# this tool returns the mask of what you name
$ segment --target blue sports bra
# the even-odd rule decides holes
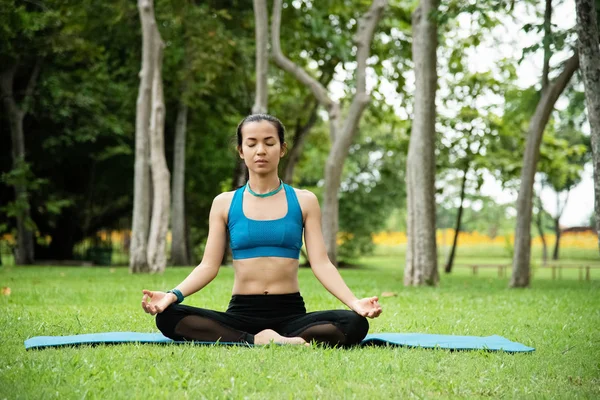
[[[287,213],[283,218],[272,220],[258,220],[248,219],[243,213],[243,197],[246,184],[235,191],[229,210],[227,224],[230,236],[230,245],[234,260],[268,256],[298,259],[302,244],[303,222],[302,211],[295,192],[291,186],[284,184],[284,188],[287,202]]]

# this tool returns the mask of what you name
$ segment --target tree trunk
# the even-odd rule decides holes
[[[549,80],[550,60],[552,53],[550,47],[552,40],[551,24],[552,12],[552,0],[545,0],[544,27],[543,45],[544,53],[544,57],[542,75],[542,91],[549,85]]]
[[[344,162],[356,133],[363,112],[370,101],[370,97],[366,90],[366,68],[373,36],[377,25],[387,4],[388,0],[373,0],[369,9],[359,20],[355,42],[357,46],[356,63],[356,90],[347,115],[344,121],[341,120],[340,104],[331,100],[325,87],[305,71],[282,54],[280,43],[280,31],[282,0],[275,0],[273,8],[272,29],[272,48],[274,61],[281,68],[292,75],[300,82],[310,89],[317,100],[328,112],[330,124],[331,148],[325,165],[325,186],[322,217],[323,234],[329,257],[333,264],[337,266],[337,255],[338,209],[338,194]]]
[[[11,135],[12,149],[12,166],[14,170],[26,168],[26,156],[23,123],[24,118],[28,110],[28,105],[31,101],[41,66],[41,61],[37,60],[29,79],[21,109],[17,103],[13,90],[15,74],[19,65],[17,60],[3,70],[0,76],[0,91],[8,118]],[[33,222],[31,221],[30,212],[29,195],[27,189],[26,182],[18,182],[14,184],[15,200],[18,210],[16,217],[17,227],[17,245],[15,257],[15,265],[28,265],[34,263],[34,237],[32,229]]]
[[[536,221],[536,226],[538,230],[542,244],[542,259],[543,265],[547,265],[548,256],[547,245],[546,240],[544,236],[543,221],[543,215],[544,211],[542,205],[541,199],[538,195],[537,199],[538,201],[538,211]]]
[[[528,287],[530,274],[531,231],[533,187],[542,136],[550,115],[559,96],[563,91],[579,64],[578,54],[574,54],[565,64],[563,70],[553,83],[549,84],[542,94],[530,123],[525,152],[523,158],[523,165],[517,203],[517,224],[515,232],[515,246],[512,275],[510,283],[510,287]]]
[[[559,221],[566,207],[568,201],[570,189],[566,192],[566,197],[564,202],[561,207],[559,192],[556,192],[556,215],[554,219],[555,237],[556,238],[555,243],[553,254],[553,260],[559,260],[559,247],[560,243],[561,231]]]
[[[559,221],[560,217],[558,215],[554,220],[555,239],[555,243],[553,253],[552,259],[554,260],[558,260],[559,258],[559,246],[561,234],[561,231]]]
[[[452,247],[445,266],[445,272],[449,274],[452,270],[457,244],[458,238],[460,231],[461,227],[461,223],[464,207],[464,201],[466,189],[467,174],[469,170],[469,163],[466,168],[463,172],[464,172],[462,181],[461,186],[460,197],[460,201],[453,240]]]
[[[136,106],[135,162],[134,171],[134,192],[131,241],[130,246],[130,272],[134,273],[143,272],[149,272],[147,256],[147,244],[150,221],[150,213],[151,189],[149,163],[149,145],[148,141],[152,103],[153,62],[154,56],[153,38],[156,23],[154,15],[153,0],[138,0],[138,6],[142,28],[142,67],[140,73],[140,83]]]
[[[412,16],[413,36],[412,52],[415,72],[415,80],[414,115],[407,160],[407,241],[406,264],[404,272],[404,282],[405,286],[436,285],[439,280],[437,257],[435,214],[435,157],[434,150],[436,109],[435,102],[437,79],[436,63],[437,33],[437,23],[432,15],[438,8],[438,0],[422,0]]]
[[[598,245],[600,251],[600,70],[598,66],[600,65],[600,35],[598,27],[597,12],[594,0],[576,0],[578,41],[578,47],[581,60],[581,66],[585,91],[586,102],[590,127],[594,170],[595,206],[595,211],[596,229],[598,233]]]
[[[171,233],[172,231],[171,254],[171,265],[185,266],[190,265],[189,253],[187,248],[185,206],[185,163],[186,133],[188,106],[185,101],[185,94],[188,83],[184,82],[184,86],[182,92],[176,121],[174,145],[173,170],[173,197]]]
[[[149,268],[151,273],[163,272],[166,267],[166,242],[169,225],[170,201],[170,175],[165,158],[164,139],[164,122],[165,110],[162,77],[162,64],[164,44],[155,23],[153,27],[155,31],[153,37],[154,56],[153,60],[152,111],[150,123],[150,163],[152,175],[153,191],[153,202],[147,253]]]
[[[252,114],[266,113],[268,109],[268,87],[267,83],[268,73],[268,52],[267,47],[269,38],[268,35],[268,14],[266,0],[253,0],[255,23],[256,53],[256,84],[255,101],[252,110]]]

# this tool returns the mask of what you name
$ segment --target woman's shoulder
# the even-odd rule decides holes
[[[224,209],[222,210],[228,209],[231,203],[236,190],[232,190],[234,191],[223,192],[217,195],[213,200],[213,208]]]
[[[311,207],[318,206],[318,199],[317,197],[312,191],[304,189],[293,188],[294,191],[302,208],[305,206]]]
[[[310,198],[316,198],[316,196],[312,191],[305,189],[301,189],[293,187],[292,188],[298,197],[299,196]]]

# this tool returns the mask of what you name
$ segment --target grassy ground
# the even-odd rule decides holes
[[[362,268],[342,270],[342,274],[358,296],[395,292],[398,296],[381,298],[385,313],[371,323],[371,332],[414,332],[484,336],[497,334],[536,348],[533,354],[514,354],[392,348],[360,348],[349,350],[271,346],[259,348],[238,348],[148,345],[124,345],[52,349],[25,351],[23,341],[32,336],[77,334],[110,331],[156,332],[152,318],[140,309],[141,288],[164,289],[173,287],[188,274],[191,268],[171,268],[162,276],[130,276],[126,268],[30,267],[0,267],[0,286],[11,287],[11,296],[0,296],[0,398],[174,398],[178,399],[219,398],[319,398],[328,399],[351,398],[600,398],[600,274],[592,272],[592,282],[577,281],[577,271],[565,271],[562,280],[551,280],[549,270],[537,272],[531,290],[507,290],[507,279],[497,278],[495,271],[483,271],[474,278],[468,270],[457,269],[451,276],[443,276],[439,288],[403,288],[402,283],[401,258],[377,255],[360,261]],[[186,304],[224,310],[229,300],[233,271],[224,267],[215,281],[200,293],[186,299]],[[308,269],[301,269],[300,274],[302,291],[309,310],[343,307],[325,291]]]
[[[455,258],[457,262],[478,262],[501,263],[512,263],[512,249],[497,245],[481,244],[483,245],[464,245],[457,247]],[[550,260],[552,254],[553,248],[549,246],[548,251],[549,262],[564,264],[591,265],[595,264],[600,265],[600,259],[598,248],[589,249],[585,248],[567,247],[560,248],[560,256],[558,261],[554,261]],[[406,245],[397,245],[393,246],[385,245],[380,245],[376,247],[375,254],[379,255],[396,256],[404,259],[405,253]],[[542,249],[538,246],[532,246],[531,251],[533,265],[542,265]],[[446,262],[450,250],[450,246],[438,245],[438,257],[441,266]]]

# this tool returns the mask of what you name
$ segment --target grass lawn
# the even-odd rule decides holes
[[[507,279],[497,278],[495,270],[484,270],[474,277],[467,269],[458,269],[450,276],[443,276],[439,288],[403,288],[402,283],[402,259],[398,257],[374,256],[360,261],[362,267],[342,270],[343,277],[359,297],[396,291],[397,296],[381,298],[384,314],[372,322],[370,332],[414,332],[484,336],[497,334],[537,349],[532,354],[515,354],[393,348],[358,348],[350,350],[272,346],[257,348],[144,345],[134,344],[25,351],[23,343],[29,337],[41,335],[66,335],[110,331],[156,332],[153,318],[143,312],[140,305],[141,289],[168,289],[180,282],[191,268],[171,268],[164,275],[133,276],[124,268],[40,267],[0,267],[0,287],[11,287],[11,296],[0,296],[0,399],[105,398],[165,398],[178,399],[247,398],[252,399],[275,398],[455,398],[600,398],[600,270],[593,270],[591,282],[577,280],[577,271],[564,271],[563,280],[551,280],[547,269],[536,273],[531,290],[507,290]],[[233,274],[231,268],[223,268],[217,278],[203,291],[187,299],[186,304],[224,310],[229,300]],[[344,308],[316,280],[309,269],[301,269],[300,274],[302,292],[309,310]]]

